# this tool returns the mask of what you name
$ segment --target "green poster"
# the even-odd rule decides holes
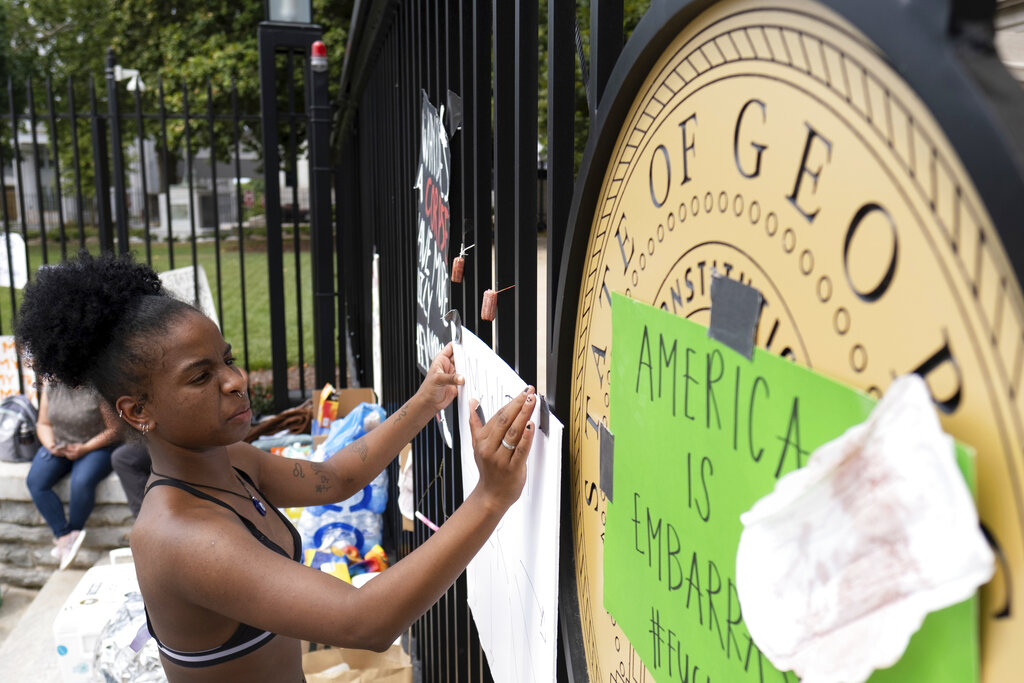
[[[613,295],[610,428],[615,437],[613,498],[607,505],[604,557],[604,602],[656,680],[697,682],[796,681],[795,675],[777,672],[751,641],[743,622],[735,584],[735,556],[742,528],[739,516],[772,490],[779,477],[804,465],[814,449],[868,418],[875,399],[757,348],[751,361],[707,336],[706,327],[619,295]],[[962,683],[978,680],[978,607],[974,599],[929,615],[897,666],[873,674],[873,683]],[[959,452],[962,467],[969,461]]]

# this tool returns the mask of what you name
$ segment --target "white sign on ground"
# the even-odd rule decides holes
[[[163,272],[159,274],[162,284],[173,296],[198,308],[220,327],[217,314],[208,280],[203,266],[199,264],[197,276],[193,276],[193,267],[189,266]],[[198,296],[196,296],[195,285],[196,278],[198,282]]]
[[[27,284],[27,259],[25,243],[22,237],[19,233],[9,231],[0,236],[0,286],[21,289]],[[8,240],[10,247],[10,253],[8,256]]]
[[[499,683],[545,683],[555,680],[556,660],[559,525],[562,424],[550,414],[547,435],[540,430],[539,400],[532,419],[537,429],[527,467],[527,480],[520,499],[509,509],[489,539],[467,568],[468,600],[494,680]],[[477,398],[487,420],[512,398],[522,392],[527,384],[480,339],[464,328],[461,342],[454,345],[456,369],[467,378],[459,393],[459,427],[464,490],[467,494],[476,486],[479,476],[473,453],[468,417],[470,399]]]

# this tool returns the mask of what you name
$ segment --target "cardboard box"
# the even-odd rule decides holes
[[[337,398],[337,406],[335,410],[336,419],[340,419],[346,416],[362,402],[376,404],[377,400],[375,392],[372,388],[346,388],[336,390]],[[313,390],[312,395],[314,403],[314,421],[319,412],[317,403],[320,399],[320,390]],[[314,448],[327,439],[327,432],[313,436],[313,444]]]
[[[307,683],[412,683],[412,666],[410,658],[399,645],[395,644],[388,650],[382,653],[361,650],[338,648],[323,649],[305,653],[303,657],[303,669]]]
[[[116,564],[99,566],[89,569],[72,592],[58,613],[53,624],[53,630],[59,669],[64,683],[89,683],[93,680],[93,664],[96,642],[102,630],[124,602],[127,594],[139,591],[134,564],[128,561]]]

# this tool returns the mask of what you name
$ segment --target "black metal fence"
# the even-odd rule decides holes
[[[305,366],[311,358],[308,326],[312,305],[309,289],[309,187],[307,167],[305,56],[292,50],[277,54],[275,63],[281,94],[275,114],[282,151],[280,169],[284,187],[274,208],[266,206],[264,168],[260,144],[261,112],[241,110],[237,90],[216,91],[210,83],[167,83],[142,73],[143,86],[128,90],[110,53],[104,79],[68,79],[67,83],[6,81],[6,107],[0,104],[0,228],[11,259],[19,240],[25,244],[25,267],[30,280],[39,265],[63,261],[81,249],[132,252],[159,271],[193,265],[193,293],[198,301],[200,290],[199,265],[207,274],[215,311],[226,337],[234,342],[247,370]],[[288,250],[295,257],[276,269],[292,275],[279,291],[268,291],[268,243],[277,238],[276,254]],[[16,289],[8,286],[0,304],[0,334],[11,334],[20,300]],[[298,372],[291,394],[277,381],[277,410],[309,394],[304,372]],[[293,326],[289,341],[270,347],[269,330],[275,317]],[[271,208],[276,220],[267,222]]]
[[[382,386],[382,405],[391,413],[414,393],[422,378],[415,361],[416,196],[413,187],[419,151],[421,92],[434,104],[461,112],[461,128],[449,119],[451,162],[449,264],[462,244],[475,244],[462,284],[451,284],[450,303],[461,312],[463,324],[496,350],[530,384],[543,380],[537,359],[549,359],[566,228],[573,199],[577,92],[586,88],[586,118],[599,115],[601,93],[623,44],[623,0],[590,0],[588,52],[580,35],[576,3],[568,0],[372,0],[355,4],[343,73],[333,112],[333,184],[340,385]],[[136,252],[154,266],[199,265],[204,244],[212,254],[211,283],[225,336],[240,344],[247,370],[254,328],[269,334],[284,309],[294,310],[289,322],[301,329],[313,309],[303,280],[306,212],[311,204],[300,179],[308,108],[295,81],[279,88],[278,109],[285,189],[272,207],[263,206],[262,159],[256,152],[264,119],[258,112],[240,111],[236,92],[214,94],[210,85],[155,83],[130,93],[116,80],[112,55],[105,78],[105,100],[93,81],[67,83],[58,94],[53,85],[7,83],[8,108],[0,114],[0,222],[4,235],[20,234],[29,247],[29,268],[63,259],[81,247]],[[468,608],[464,576],[414,626],[415,652],[426,681],[483,681],[492,679]],[[449,449],[433,424],[415,439],[415,506],[439,523],[463,500],[458,445]],[[538,53],[547,51],[547,159],[538,159]],[[384,522],[402,557],[427,539],[426,527],[403,532],[397,506],[391,505]],[[382,377],[373,377],[373,256],[378,255]],[[279,387],[283,364],[305,365],[306,342],[300,333],[293,349],[273,344],[274,385]],[[538,330],[538,226],[546,226],[546,318]],[[496,322],[482,321],[480,311],[484,290],[516,286],[498,299]],[[301,80],[305,61],[286,50],[274,59],[278,71]],[[270,288],[268,310],[255,306],[252,294],[263,279],[276,280],[292,291]],[[18,295],[12,287],[6,312],[0,301],[0,335],[10,329]],[[559,679],[566,678],[566,645],[574,640],[563,631],[559,646]],[[276,252],[261,274],[250,246]],[[391,465],[391,500],[397,500],[398,463]],[[225,320],[226,302],[243,312],[233,323]],[[546,19],[547,45],[539,45],[538,28]],[[571,543],[562,543],[561,562],[571,561]],[[549,390],[557,373],[549,361],[546,374]],[[296,258],[285,262],[280,252],[290,247]],[[300,372],[300,395],[309,393]],[[563,589],[562,601],[576,600]],[[174,249],[187,244],[185,257]]]
[[[589,59],[581,42],[575,2],[428,0],[409,2],[381,0],[356,5],[341,86],[338,120],[344,181],[339,183],[339,205],[345,207],[346,292],[352,345],[369,353],[369,319],[358,317],[370,309],[369,265],[376,251],[380,260],[381,329],[383,341],[382,383],[386,410],[394,410],[416,390],[421,378],[414,359],[417,201],[413,187],[419,155],[421,92],[435,105],[462,113],[461,130],[453,117],[446,120],[451,150],[450,216],[451,235],[445,256],[449,264],[462,245],[474,244],[462,284],[451,284],[450,305],[461,312],[463,324],[488,343],[529,383],[538,383],[539,359],[547,358],[565,233],[574,187],[576,91],[589,93],[588,117],[597,111],[601,90],[623,45],[623,3],[601,0],[590,3]],[[478,681],[491,679],[467,605],[464,579],[460,579],[436,606],[415,624],[414,635],[425,681]],[[454,452],[433,428],[415,440],[417,507],[436,522],[446,519],[463,499],[457,437]],[[538,52],[547,56],[548,95],[546,160],[538,159]],[[546,225],[547,272],[541,280],[547,316],[538,330],[538,224]],[[515,288],[500,297],[494,324],[480,319],[481,300],[485,289]],[[425,541],[429,530],[417,524],[414,531],[397,531],[401,556]],[[547,45],[538,44],[538,19],[546,19]],[[560,646],[559,678],[565,678],[564,651]],[[393,529],[401,529],[397,510],[389,521]],[[538,193],[538,176],[544,179],[543,192]],[[545,197],[546,206],[538,207],[538,195]]]

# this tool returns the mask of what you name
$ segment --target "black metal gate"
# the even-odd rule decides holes
[[[419,153],[421,91],[435,107],[446,106],[451,155],[449,264],[461,245],[474,244],[462,284],[452,284],[450,304],[461,312],[464,324],[485,341],[495,340],[498,352],[527,382],[537,382],[537,70],[537,2],[432,2],[374,2],[357,4],[342,82],[342,107],[339,113],[342,159],[348,182],[340,183],[340,205],[348,218],[346,252],[349,323],[359,355],[369,357],[368,319],[352,312],[369,310],[367,269],[373,249],[379,253],[384,406],[390,413],[414,393],[421,379],[414,358],[417,203],[413,187]],[[464,577],[413,628],[416,651],[426,681],[478,681],[491,679],[466,602]],[[459,460],[432,426],[415,440],[417,507],[437,522],[446,519],[463,499]],[[483,290],[514,285],[513,291],[499,298],[495,325],[479,320]],[[399,555],[405,555],[425,540],[429,530],[418,524],[413,532],[398,532]],[[455,130],[461,101],[461,130]],[[397,511],[390,523],[401,529]]]
[[[341,161],[337,180],[344,284],[350,344],[358,361],[353,371],[365,385],[371,382],[370,266],[375,251],[379,256],[383,404],[391,412],[414,393],[422,377],[415,364],[416,206],[415,180],[419,151],[421,91],[435,107],[445,106],[451,153],[450,238],[446,256],[450,264],[462,244],[473,245],[462,284],[451,284],[450,305],[460,311],[464,325],[488,343],[529,383],[538,384],[538,358],[547,358],[565,232],[574,186],[576,92],[585,88],[590,102],[583,117],[595,115],[601,90],[623,45],[623,2],[590,2],[589,61],[585,55],[573,1],[379,0],[355,5],[334,133]],[[466,602],[464,577],[414,627],[415,657],[421,660],[424,681],[478,681],[491,679]],[[417,508],[437,522],[446,519],[463,499],[458,453],[446,447],[437,429],[430,427],[415,440]],[[548,64],[547,159],[538,160],[538,52],[546,49]],[[546,316],[538,330],[538,224],[546,223]],[[389,521],[402,557],[425,540],[430,531],[418,523],[412,532],[402,531],[397,509]],[[494,324],[480,319],[483,291],[513,286],[510,293],[500,296]],[[538,12],[546,12],[548,45],[538,44]],[[559,679],[565,678],[564,637],[559,644]]]

